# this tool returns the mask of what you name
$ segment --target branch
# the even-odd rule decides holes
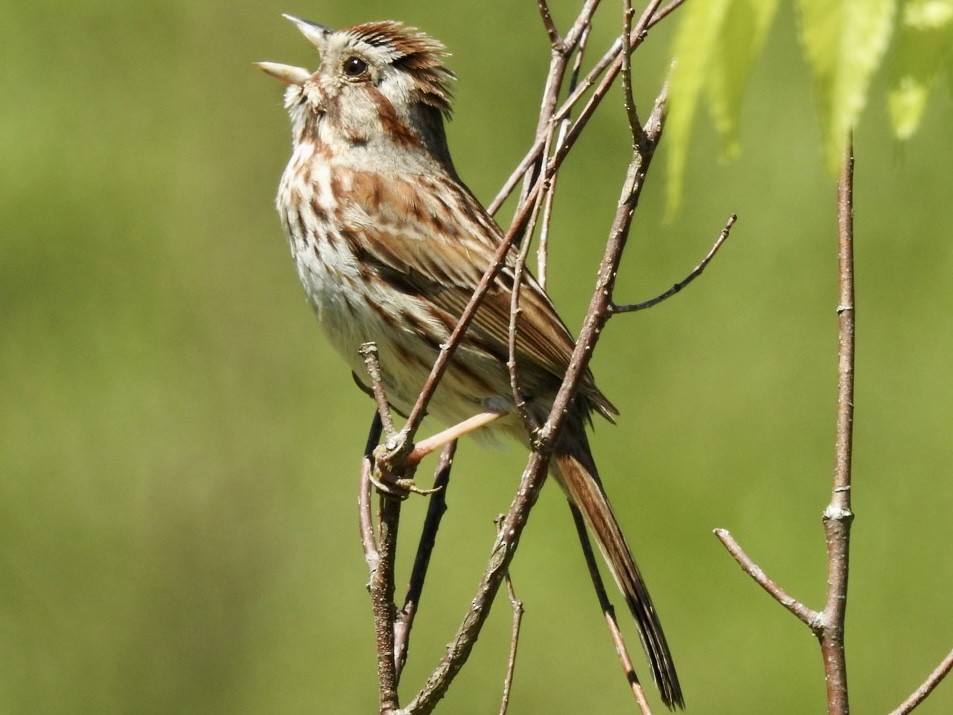
[[[832,715],[848,715],[849,711],[844,635],[849,565],[849,540],[853,514],[851,510],[851,470],[853,423],[855,310],[854,305],[853,240],[853,168],[852,138],[848,138],[838,186],[838,235],[839,299],[837,310],[839,329],[837,414],[836,423],[835,458],[831,501],[824,510],[823,519],[828,555],[828,584],[825,607],[821,612],[813,611],[789,595],[773,581],[749,558],[726,530],[716,528],[715,533],[744,570],[776,600],[808,626],[820,642],[827,689],[828,712]]]
[[[888,715],[906,715],[914,710],[919,704],[925,700],[953,668],[953,650],[951,650],[944,659],[912,695]]]
[[[813,631],[816,631],[819,615],[816,611],[812,610],[790,595],[780,586],[766,575],[762,568],[755,563],[726,529],[717,528],[712,531],[745,572],[750,576],[779,603],[786,608]]]
[[[499,715],[505,715],[508,708],[514,674],[522,620],[524,613],[523,603],[516,595],[508,569],[504,576],[508,597],[513,613],[512,621],[510,646]],[[500,515],[496,521],[498,528],[502,523],[504,516]]]
[[[366,342],[361,345],[358,351],[364,361],[366,370],[371,380],[371,391],[377,405],[379,415],[386,435],[390,438],[395,432],[391,413],[391,409],[383,388],[382,375],[379,361],[377,344],[373,342]]]
[[[620,57],[624,44],[620,36],[551,116],[558,121],[568,116],[605,72],[604,78],[582,110],[563,144],[547,164],[547,175],[554,173],[603,99],[619,73],[622,65]],[[487,209],[491,215],[495,214],[520,180],[538,160],[545,145],[545,137],[538,135],[536,140],[490,204]],[[645,40],[647,31],[683,4],[684,0],[674,0],[666,7],[653,13],[660,3],[653,0],[633,28],[628,45],[630,54]]]
[[[625,313],[639,311],[652,307],[677,294],[703,273],[729,236],[732,227],[738,218],[735,214],[731,214],[715,242],[701,262],[681,281],[675,284],[667,291],[651,299],[640,303],[624,305],[613,305],[609,307],[613,313]]]
[[[359,513],[359,526],[363,551],[370,574],[374,573],[380,561],[379,547],[374,532],[371,511],[371,494],[373,462],[373,452],[379,441],[382,427],[380,413],[376,411],[372,421],[361,466],[358,503]]]
[[[415,619],[437,534],[443,516],[447,509],[446,502],[446,494],[457,444],[455,440],[444,447],[435,471],[435,477],[427,512],[422,529],[408,587],[403,606],[397,615],[394,626],[395,636],[395,652],[396,672],[398,683],[407,658],[410,634]]]
[[[844,636],[849,566],[850,530],[854,515],[851,510],[851,472],[853,431],[855,324],[853,246],[853,183],[854,161],[851,136],[848,136],[838,187],[838,237],[839,301],[837,309],[839,329],[838,386],[834,476],[831,502],[825,510],[823,518],[828,554],[828,585],[826,603],[822,616],[823,624],[820,639],[826,677],[829,713],[847,715],[849,708]]]

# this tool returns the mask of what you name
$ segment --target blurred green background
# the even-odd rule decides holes
[[[243,10],[226,2],[3,2],[0,68],[0,711],[11,713],[368,713],[376,710],[372,628],[355,516],[356,468],[372,409],[317,330],[294,273],[271,200],[290,148],[280,86],[250,66],[255,59],[314,65],[313,51],[279,13],[292,12],[335,26],[389,17],[416,24],[447,43],[458,76],[456,117],[448,129],[457,165],[478,196],[488,202],[529,143],[549,51],[532,3],[404,2],[258,3]],[[617,289],[620,301],[644,300],[679,280],[707,249],[730,211],[741,216],[730,242],[700,282],[656,309],[612,321],[594,363],[601,387],[623,410],[618,426],[597,425],[595,448],[604,476],[648,578],[679,664],[690,712],[712,713],[821,713],[825,690],[818,649],[810,634],[742,575],[710,533],[726,526],[787,590],[819,607],[826,583],[821,519],[832,467],[836,353],[835,188],[822,166],[810,89],[788,10],[779,17],[743,104],[741,157],[723,165],[710,127],[701,126],[693,143],[683,211],[666,223],[661,160],[642,201]],[[856,712],[884,712],[903,700],[951,647],[953,407],[953,221],[949,91],[941,87],[919,134],[908,147],[891,144],[882,103],[872,104],[857,135],[857,261],[858,339],[854,538],[848,618],[849,673]],[[513,566],[514,581],[527,610],[511,713],[634,711],[593,598],[561,497],[547,487]],[[518,448],[486,451],[468,442],[462,448],[404,682],[407,698],[435,664],[468,605],[493,536],[492,517],[506,508],[524,459]],[[579,326],[623,171],[627,144],[623,110],[614,100],[598,118],[563,176],[551,267],[551,289],[570,327]],[[511,616],[502,601],[442,711],[456,713],[497,712]],[[662,27],[637,54],[638,93],[645,103],[667,67],[671,31]],[[945,684],[919,713],[953,712],[953,685]],[[405,507],[405,557],[425,503],[413,498]],[[609,9],[592,43],[608,43],[616,13]],[[575,3],[553,2],[563,27]]]

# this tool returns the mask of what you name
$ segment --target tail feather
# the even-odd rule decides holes
[[[641,574],[602,487],[587,445],[583,442],[570,452],[556,453],[552,470],[570,499],[581,511],[589,529],[593,534],[616,582],[637,624],[641,640],[651,666],[653,677],[660,690],[663,701],[670,708],[685,706],[683,697],[671,654],[656,612]]]

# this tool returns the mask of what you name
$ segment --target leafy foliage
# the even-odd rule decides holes
[[[893,132],[897,138],[908,139],[916,132],[936,76],[949,63],[953,46],[953,0],[907,0],[897,12],[898,0],[796,0],[799,37],[812,78],[823,138],[823,159],[832,173],[837,166],[848,136],[856,128],[868,101],[873,77],[889,56],[891,81],[889,104]],[[737,122],[742,92],[778,8],[777,0],[717,0],[705,3],[687,3],[674,42],[675,68],[671,79],[672,115],[668,128],[670,146],[668,187],[671,206],[676,207],[681,190],[689,135],[699,103],[703,96],[723,144],[725,156],[733,156],[738,151]],[[888,55],[887,49],[896,35],[894,52]]]

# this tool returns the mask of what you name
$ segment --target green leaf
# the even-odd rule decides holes
[[[801,24],[801,38],[813,76],[821,116],[827,164],[832,171],[837,171],[849,135],[856,125],[866,102],[871,78],[880,64],[892,33],[897,0],[798,0]]]
[[[918,128],[931,90],[937,75],[953,55],[953,0],[907,0],[902,7],[898,38],[891,64],[891,86],[888,97],[888,103],[892,125],[896,136],[900,139],[909,139]]]
[[[710,64],[711,79],[706,84],[709,110],[723,144],[723,158],[731,158],[738,153],[737,123],[742,97],[750,71],[760,51],[778,6],[777,0],[737,0],[730,5],[724,19],[723,31],[716,37]]]
[[[737,117],[744,87],[752,65],[762,45],[777,7],[777,0],[710,0],[706,2],[687,3],[682,9],[682,19],[674,40],[675,63],[670,84],[670,111],[666,127],[668,158],[667,192],[669,213],[674,212],[680,203],[691,130],[703,90],[711,116],[724,144],[724,155],[729,156],[737,151]]]

